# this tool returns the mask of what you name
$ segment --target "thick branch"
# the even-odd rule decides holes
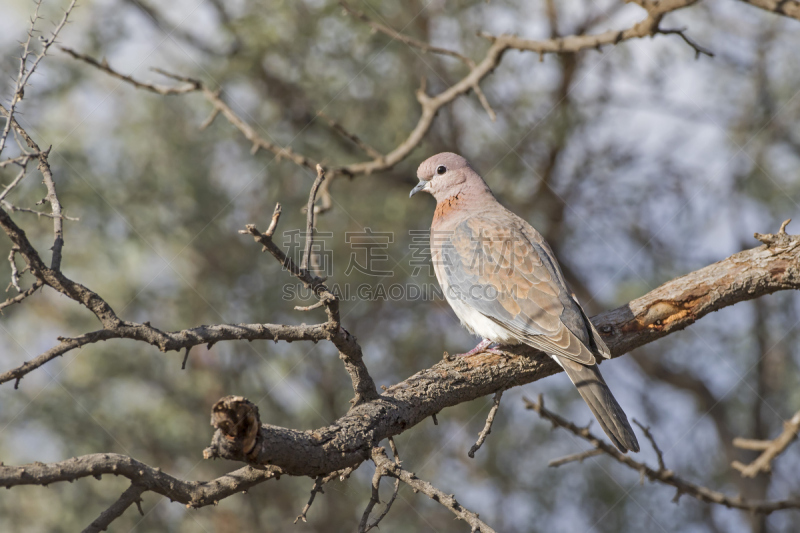
[[[289,474],[315,476],[339,470],[363,461],[371,448],[387,437],[399,434],[445,408],[490,394],[500,390],[532,382],[560,371],[560,367],[548,357],[526,346],[507,349],[504,355],[485,353],[468,358],[442,361],[389,388],[377,399],[357,406],[331,426],[308,432],[267,425],[261,426],[253,452],[247,459],[260,464],[278,465]],[[592,319],[615,357],[684,328],[709,313],[737,303],[777,291],[800,288],[800,237],[786,236],[777,243],[741,252],[719,262],[671,281],[620,308],[600,314]],[[245,457],[217,432],[214,442],[218,456],[242,461]]]

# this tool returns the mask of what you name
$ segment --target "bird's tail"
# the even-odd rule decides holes
[[[606,434],[617,448],[623,453],[629,451],[638,452],[640,448],[636,437],[624,412],[612,394],[599,371],[597,365],[585,366],[559,356],[555,356],[579,392]]]

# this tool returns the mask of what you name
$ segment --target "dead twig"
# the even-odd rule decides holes
[[[573,462],[577,462],[582,463],[585,459],[604,454],[603,450],[593,449],[575,454],[573,454],[549,461],[547,466],[555,468]]]
[[[479,450],[487,437],[491,432],[493,422],[500,405],[500,401],[504,392],[502,390],[495,393],[493,400],[493,404],[487,417],[485,425],[479,435],[478,439],[468,452],[469,458],[474,458],[475,452]]]

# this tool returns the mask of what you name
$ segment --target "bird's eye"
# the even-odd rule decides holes
[[[445,166],[443,165],[441,165],[437,167],[436,172],[439,176],[440,175],[444,174],[447,170]]]

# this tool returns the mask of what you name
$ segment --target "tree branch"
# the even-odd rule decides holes
[[[745,439],[734,439],[733,444],[737,447],[749,449],[756,449],[763,450],[762,454],[752,463],[745,465],[738,461],[734,461],[731,466],[740,471],[742,476],[752,478],[763,472],[771,472],[771,462],[786,449],[797,437],[800,430],[800,411],[794,414],[790,420],[784,422],[784,430],[778,437],[771,441],[759,441],[759,447],[753,447],[753,442]]]
[[[143,515],[141,507],[141,495],[146,489],[142,486],[134,483],[127,489],[122,494],[116,502],[115,502],[87,527],[83,531],[83,533],[98,533],[106,530],[111,523],[124,513],[127,508],[135,502],[140,512]]]
[[[731,497],[705,487],[694,484],[679,477],[673,472],[663,467],[663,461],[659,461],[660,465],[658,469],[653,468],[642,462],[637,461],[625,454],[620,453],[615,447],[605,442],[593,434],[586,427],[580,427],[545,408],[543,400],[540,394],[538,403],[525,399],[526,408],[537,412],[541,418],[550,421],[554,428],[559,427],[566,429],[575,435],[585,440],[597,449],[621,463],[640,473],[641,476],[655,482],[671,486],[676,489],[675,502],[681,495],[685,494],[704,502],[747,511],[754,513],[769,514],[779,510],[800,508],[800,499],[789,499],[781,501],[758,501],[746,500],[740,497]],[[652,434],[647,436],[654,445]]]
[[[281,469],[273,467],[258,468],[247,466],[212,480],[202,482],[181,480],[127,456],[113,453],[99,453],[72,458],[68,460],[54,463],[36,463],[17,466],[7,466],[0,464],[0,487],[10,487],[26,485],[35,485],[46,486],[55,482],[72,481],[90,476],[98,478],[108,474],[126,477],[146,491],[152,491],[194,508],[215,504],[220,500],[239,492],[246,491],[254,486],[272,478],[278,478],[281,474]]]
[[[330,426],[307,432],[267,425],[261,426],[257,434],[256,444],[246,459],[258,464],[278,465],[288,474],[315,476],[339,470],[363,461],[368,450],[385,438],[399,434],[445,408],[493,393],[498,390],[529,383],[561,371],[560,367],[548,357],[527,346],[507,348],[503,355],[484,353],[468,358],[442,361],[389,388],[376,399],[357,406]],[[719,262],[671,281],[620,308],[593,317],[592,321],[610,348],[613,357],[617,357],[633,349],[685,328],[709,313],[737,303],[777,291],[800,288],[800,236],[785,236],[774,244],[741,252]],[[234,460],[243,460],[244,456],[232,441],[218,431],[211,446],[218,456]],[[235,426],[239,421],[231,419],[230,424]]]
[[[405,483],[417,491],[421,492],[433,500],[450,510],[458,519],[466,521],[471,527],[473,532],[494,533],[493,529],[481,521],[478,514],[468,510],[459,503],[452,494],[446,494],[429,483],[418,478],[415,474],[404,469],[398,464],[389,460],[383,448],[377,447],[372,449],[371,456],[377,467],[384,470],[386,476],[391,476]]]
[[[469,458],[474,458],[475,452],[479,450],[487,437],[491,432],[493,422],[500,405],[500,401],[502,397],[503,391],[499,390],[495,395],[493,399],[493,404],[488,415],[484,428],[480,433],[478,439],[468,452]]]
[[[478,64],[456,52],[440,49],[402,35],[383,25],[376,29],[411,46],[429,51],[446,54],[459,58],[470,66],[470,72],[458,82],[435,96],[428,96],[423,89],[416,93],[422,111],[416,125],[404,140],[388,153],[367,161],[341,166],[332,166],[328,168],[331,180],[341,174],[353,176],[388,170],[406,158],[420,143],[430,129],[439,110],[470,90],[475,92],[491,117],[494,113],[479,88],[481,81],[493,72],[499,65],[505,51],[512,49],[537,52],[541,55],[552,53],[574,53],[588,49],[598,49],[605,45],[615,45],[622,41],[647,37],[662,33],[658,25],[665,14],[693,5],[696,0],[663,0],[659,2],[648,0],[635,2],[647,11],[647,17],[627,30],[611,31],[596,35],[575,35],[540,41],[522,39],[512,35],[493,36],[486,34],[481,34],[492,42],[483,59]],[[198,91],[233,125],[252,143],[254,150],[264,149],[275,154],[278,159],[284,157],[299,165],[313,170],[317,163],[314,159],[296,152],[288,147],[281,147],[262,138],[223,101],[219,93],[208,88],[201,81],[156,69],[161,74],[186,84],[183,88],[167,89],[141,82],[115,71],[104,62],[100,62],[86,55],[65,49],[70,55],[136,87],[162,94],[179,94]],[[370,23],[376,24],[365,16]]]

